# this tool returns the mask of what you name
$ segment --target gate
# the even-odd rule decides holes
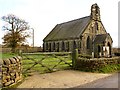
[[[47,52],[45,53],[22,53],[22,55],[21,55],[23,59],[22,58],[23,74],[24,74],[32,72],[38,72],[43,73],[57,71],[63,69],[71,69],[72,67],[72,63],[71,52]]]

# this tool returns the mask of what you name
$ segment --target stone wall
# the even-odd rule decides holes
[[[49,41],[43,43],[44,51],[47,52],[70,52],[74,49],[72,48],[78,48],[79,52],[81,48],[81,40],[79,39],[74,39],[76,40],[72,39],[69,39],[65,40],[67,39],[63,40],[51,41]]]
[[[84,58],[78,58],[76,61],[75,69],[76,68],[77,69],[84,70],[88,71],[99,70],[99,68],[103,67],[109,64],[109,65],[114,64],[120,64],[120,57],[114,57],[112,58],[94,58],[90,59]]]
[[[24,47],[20,48],[16,48],[16,52],[19,52],[17,51],[22,50],[22,52],[27,53],[38,52],[42,52],[43,50],[43,48],[41,47],[33,47],[35,48],[31,47]],[[11,48],[7,48],[3,47],[0,49],[0,52],[4,53],[11,52]]]
[[[22,80],[22,74],[21,61],[21,57],[17,56],[12,58],[7,59],[3,59],[2,62],[2,87],[4,87],[12,85],[17,83]]]

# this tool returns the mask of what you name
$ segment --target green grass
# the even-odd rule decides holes
[[[11,58],[12,57],[17,56],[17,54],[13,53],[0,53],[1,58],[0,56],[1,59]]]
[[[89,69],[83,68],[76,69],[83,72],[87,72],[100,73],[113,73],[120,72],[120,64],[113,64],[111,65],[107,65],[103,67],[99,68],[98,67],[95,71],[94,69],[90,69],[88,68]]]
[[[25,73],[29,74],[27,73],[37,72],[41,73],[52,72],[47,69],[50,68],[51,69],[56,65],[58,66],[55,67],[54,70],[61,70],[68,69],[71,67],[67,64],[66,64],[63,62],[59,63],[60,62],[60,59],[64,60],[68,63],[71,63],[72,61],[69,55],[67,58],[64,58],[64,56],[58,56],[58,58],[56,58],[51,55],[28,55],[27,54],[27,58],[26,57],[26,56],[23,56],[24,59],[22,61],[23,68],[23,72],[27,69],[31,67],[35,62],[36,60],[36,62],[40,62],[42,58],[46,58],[42,61],[42,64],[48,67],[48,68],[42,66],[43,65],[38,64],[36,65],[26,72],[24,73],[27,74]],[[30,59],[27,59],[28,58],[33,58],[29,60]],[[56,64],[58,64],[58,63],[60,64],[58,65]],[[33,59],[35,60],[32,60]]]
[[[103,73],[108,73],[119,72],[120,70],[120,64],[116,64],[112,65],[106,65],[106,66],[99,69],[98,72]]]

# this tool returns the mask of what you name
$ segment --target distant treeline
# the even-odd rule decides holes
[[[113,48],[113,52],[115,56],[120,56],[120,48]]]
[[[118,52],[120,53],[120,48],[113,48],[113,53]]]
[[[21,48],[17,48],[16,51],[17,52],[21,51],[25,53],[25,52],[27,53],[30,52],[28,53],[37,52],[42,52],[43,51],[42,47],[33,47],[35,48],[31,47],[23,47]],[[0,49],[0,52],[5,53],[11,52],[11,48],[2,47],[4,48]]]

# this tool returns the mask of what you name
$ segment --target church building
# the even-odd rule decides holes
[[[97,4],[93,4],[91,7],[91,12],[89,16],[84,17],[70,21],[62,23],[56,25],[53,29],[43,40],[43,48],[45,52],[70,52],[75,49],[79,49],[78,50],[80,54],[94,55],[96,57],[110,57],[111,55],[112,43],[113,43],[112,39],[110,35],[105,29],[104,25],[102,23],[100,16],[100,9]]]

